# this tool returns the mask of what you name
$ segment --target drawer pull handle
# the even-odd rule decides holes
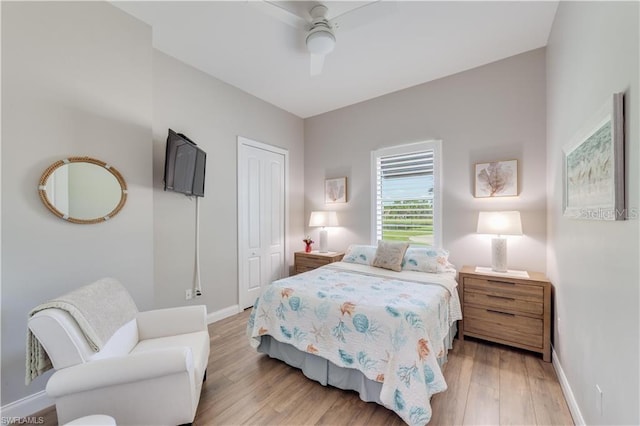
[[[510,297],[499,296],[493,295],[488,295],[486,296],[490,298],[503,299],[501,300],[515,301],[515,299]]]
[[[514,317],[515,317],[515,314],[507,313],[493,310],[487,309],[485,310],[488,312],[503,315]]]
[[[513,282],[510,282],[494,280],[488,280],[488,282],[495,284],[510,285],[514,285],[517,283]]]

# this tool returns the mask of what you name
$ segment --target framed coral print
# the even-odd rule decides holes
[[[611,220],[622,220],[626,219],[625,204],[624,134],[623,93],[615,93],[583,127],[563,149],[563,186],[564,216],[573,219]]]
[[[342,178],[325,179],[325,203],[329,204],[334,203],[346,203],[347,199],[347,177],[340,177]]]
[[[505,161],[498,161],[486,163],[480,163],[475,165],[475,197],[479,198],[509,196],[518,196],[518,164],[517,160],[507,160]]]

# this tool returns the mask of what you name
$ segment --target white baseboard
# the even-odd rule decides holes
[[[586,425],[576,400],[566,377],[554,348],[552,346],[552,363],[558,377],[560,385],[566,400],[575,425],[580,426]]]
[[[1,407],[2,419],[11,418],[23,418],[29,416],[54,405],[54,401],[47,396],[44,390],[25,397]],[[17,424],[21,422],[14,422]]]
[[[54,405],[54,401],[47,396],[44,390],[13,402],[1,407],[1,413],[3,418],[12,417],[22,418],[31,415]],[[241,312],[239,305],[233,305],[229,307],[207,314],[207,323],[210,324]]]
[[[241,312],[239,305],[233,305],[214,312],[208,313],[207,318],[207,323],[210,324],[215,322],[226,318]]]

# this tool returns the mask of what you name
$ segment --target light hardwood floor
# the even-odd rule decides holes
[[[194,425],[369,425],[403,425],[403,421],[393,412],[376,404],[361,401],[356,393],[323,386],[306,378],[300,371],[250,349],[245,331],[249,310],[210,325],[211,349],[207,379],[204,385]],[[433,416],[430,425],[573,425],[572,419],[552,365],[544,362],[537,355],[485,342],[468,340],[461,342],[456,339],[444,369],[444,375],[449,387],[447,391],[432,397]],[[57,425],[55,408],[34,415],[44,417],[44,425]]]

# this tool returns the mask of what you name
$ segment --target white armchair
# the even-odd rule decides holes
[[[56,308],[46,309],[36,313],[29,319],[28,326],[46,351],[56,371],[49,380],[46,387],[47,394],[55,400],[59,424],[63,424],[79,417],[95,414],[111,415],[118,425],[179,425],[193,422],[199,400],[202,383],[205,378],[209,354],[209,336],[207,327],[205,306],[190,306],[141,312],[133,319],[120,327],[111,337],[99,352],[93,351],[76,322],[67,312]]]

